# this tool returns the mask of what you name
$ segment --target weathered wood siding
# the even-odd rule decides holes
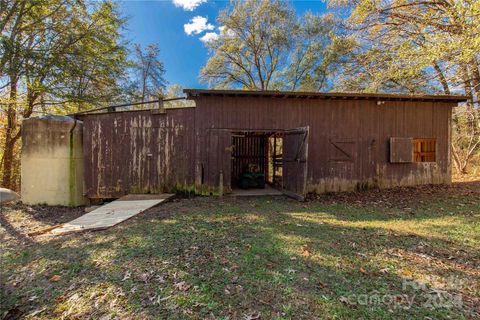
[[[374,186],[385,187],[431,183],[450,183],[450,151],[449,147],[450,135],[451,108],[455,103],[408,101],[386,101],[379,104],[374,100],[353,100],[306,99],[259,97],[200,96],[195,98],[197,106],[196,121],[198,145],[206,144],[205,132],[228,130],[264,130],[268,131],[283,130],[309,126],[308,170],[307,189],[311,192],[340,191]],[[390,137],[421,137],[437,139],[437,158],[435,163],[389,163],[389,141]],[[198,149],[197,161],[203,163],[207,160],[206,149]],[[208,171],[206,175],[215,175]]]
[[[88,197],[117,197],[130,192],[154,192],[173,189],[177,186],[188,187],[195,185],[207,189],[214,189],[219,183],[220,171],[223,171],[225,190],[230,188],[231,150],[231,132],[246,130],[278,131],[309,126],[307,190],[311,192],[339,191],[376,186],[384,188],[392,186],[450,182],[450,131],[451,109],[455,102],[402,101],[382,101],[355,99],[321,99],[262,97],[199,96],[195,97],[197,108],[173,109],[167,110],[166,114],[155,114],[149,111],[141,111],[86,115],[81,117],[84,122],[85,182]],[[389,142],[391,137],[436,138],[436,163],[389,163]]]
[[[193,186],[194,178],[194,169],[192,155],[195,147],[194,134],[194,117],[195,109],[190,108],[168,110],[166,114],[155,114],[149,111],[120,112],[82,116],[85,122],[84,133],[85,170],[85,184],[87,196],[91,198],[115,198],[130,193],[155,193],[180,187]]]

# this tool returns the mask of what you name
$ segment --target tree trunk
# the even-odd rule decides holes
[[[465,95],[468,96],[469,100],[467,103],[467,107],[468,111],[473,109],[474,98],[472,84],[472,80],[469,73],[469,69],[467,65],[461,63],[460,67],[460,71],[461,79],[463,82],[464,89],[465,91]]]
[[[444,74],[440,67],[436,61],[434,61],[433,64],[434,68],[437,73],[439,80],[443,88],[444,93],[448,95],[450,95],[451,92],[450,91],[448,83]]]
[[[453,159],[453,163],[456,170],[458,174],[463,174],[467,173],[463,170],[466,168],[462,168],[462,162],[453,144],[452,143],[451,153],[452,151]]]
[[[7,124],[5,136],[4,147],[4,152],[2,162],[3,166],[2,169],[3,173],[2,182],[2,186],[6,188],[13,188],[14,184],[12,180],[12,173],[14,157],[14,152],[15,144],[18,139],[17,130],[17,116],[16,112],[17,96],[17,81],[16,77],[11,77],[9,102],[7,109]]]
[[[15,148],[20,136],[20,131],[18,127],[17,110],[17,81],[16,77],[12,77],[10,87],[10,99],[7,111],[7,125],[4,146],[4,154],[1,162],[3,175],[2,180],[2,186],[11,189],[16,189],[18,180],[16,179],[18,176],[18,164],[15,164]],[[27,106],[22,113],[24,119],[30,117],[33,111],[34,105],[39,96],[38,92],[33,92],[29,89],[27,89]]]
[[[476,111],[477,121],[480,121],[480,68],[479,64],[476,59],[472,59],[471,66],[472,80],[473,90],[476,97],[477,110]]]
[[[477,98],[480,98],[480,68],[479,63],[475,60],[477,59],[473,59],[471,65],[472,74],[472,78],[473,82],[474,90],[476,92]]]

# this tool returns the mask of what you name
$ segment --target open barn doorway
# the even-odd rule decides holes
[[[282,195],[281,191],[283,183],[283,163],[282,159],[283,147],[283,132],[278,132],[239,131],[232,133],[232,153],[231,176],[231,184],[234,194],[239,195]]]

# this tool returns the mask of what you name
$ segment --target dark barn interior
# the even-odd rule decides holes
[[[262,132],[240,131],[232,133],[232,153],[231,176],[231,186],[234,188],[240,188],[244,189],[253,188],[264,188],[265,184],[275,187],[280,188],[282,184],[282,148],[283,134],[280,132]]]

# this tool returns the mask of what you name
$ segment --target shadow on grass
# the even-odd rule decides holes
[[[18,202],[11,204],[3,205],[0,212],[0,224],[8,235],[20,243],[29,244],[35,243],[34,239],[28,236],[29,232],[40,231],[53,226],[70,221],[84,214],[84,207],[73,208],[61,206],[47,206],[41,205],[29,206]],[[21,222],[22,228],[15,227],[9,220],[11,219],[10,212],[21,211],[23,221]]]
[[[85,210],[84,207],[77,207],[73,208],[64,206],[55,206],[35,205],[31,206],[25,205],[21,203],[10,205],[10,210],[21,210],[25,213],[32,219],[47,225],[54,225],[67,222],[85,214]]]
[[[388,197],[382,197],[382,193],[377,191],[361,193],[326,195],[318,201],[312,201],[307,204],[308,208],[316,210],[329,209],[339,219],[347,221],[378,221],[401,220],[422,221],[427,219],[443,217],[453,217],[457,216],[477,222],[480,215],[480,182],[478,191],[473,191],[467,187],[467,192],[463,193],[460,187],[456,186],[453,193],[443,193],[438,190],[435,192],[414,194],[418,188],[400,189],[398,197],[398,201],[395,191],[387,190],[390,192]],[[447,186],[442,186],[445,190],[449,190]]]
[[[6,271],[6,291],[2,299],[2,311],[18,306],[24,312],[46,308],[41,315],[45,317],[59,317],[70,308],[75,309],[67,318],[86,318],[115,313],[121,317],[130,313],[139,318],[204,318],[212,314],[237,319],[249,314],[260,312],[263,318],[396,318],[445,318],[459,312],[442,308],[432,309],[422,306],[426,298],[411,288],[403,290],[404,277],[393,272],[379,274],[378,256],[386,250],[408,252],[421,242],[429,243],[431,247],[442,248],[451,244],[439,239],[399,234],[385,234],[385,230],[373,227],[363,228],[308,221],[298,218],[297,213],[336,216],[338,207],[314,207],[285,199],[243,200],[219,202],[208,199],[192,199],[163,205],[153,209],[120,226],[101,232],[53,239],[47,243],[39,243],[27,250],[8,253],[1,266]],[[346,302],[344,298],[353,294],[364,295],[373,292],[384,294],[406,294],[419,296],[413,308],[405,309],[382,303],[366,305]],[[105,291],[105,287],[114,289],[123,306],[117,308],[111,306],[111,301],[98,302],[101,293],[93,294],[92,290]],[[467,250],[468,259],[478,258],[477,254]],[[455,270],[456,275],[465,276],[463,270]],[[58,281],[51,281],[54,275],[62,276]],[[445,271],[433,268],[432,274]]]
[[[31,244],[35,242],[29,237],[15,228],[4,215],[4,212],[0,212],[0,224],[11,237],[15,239],[21,243],[27,244]]]

